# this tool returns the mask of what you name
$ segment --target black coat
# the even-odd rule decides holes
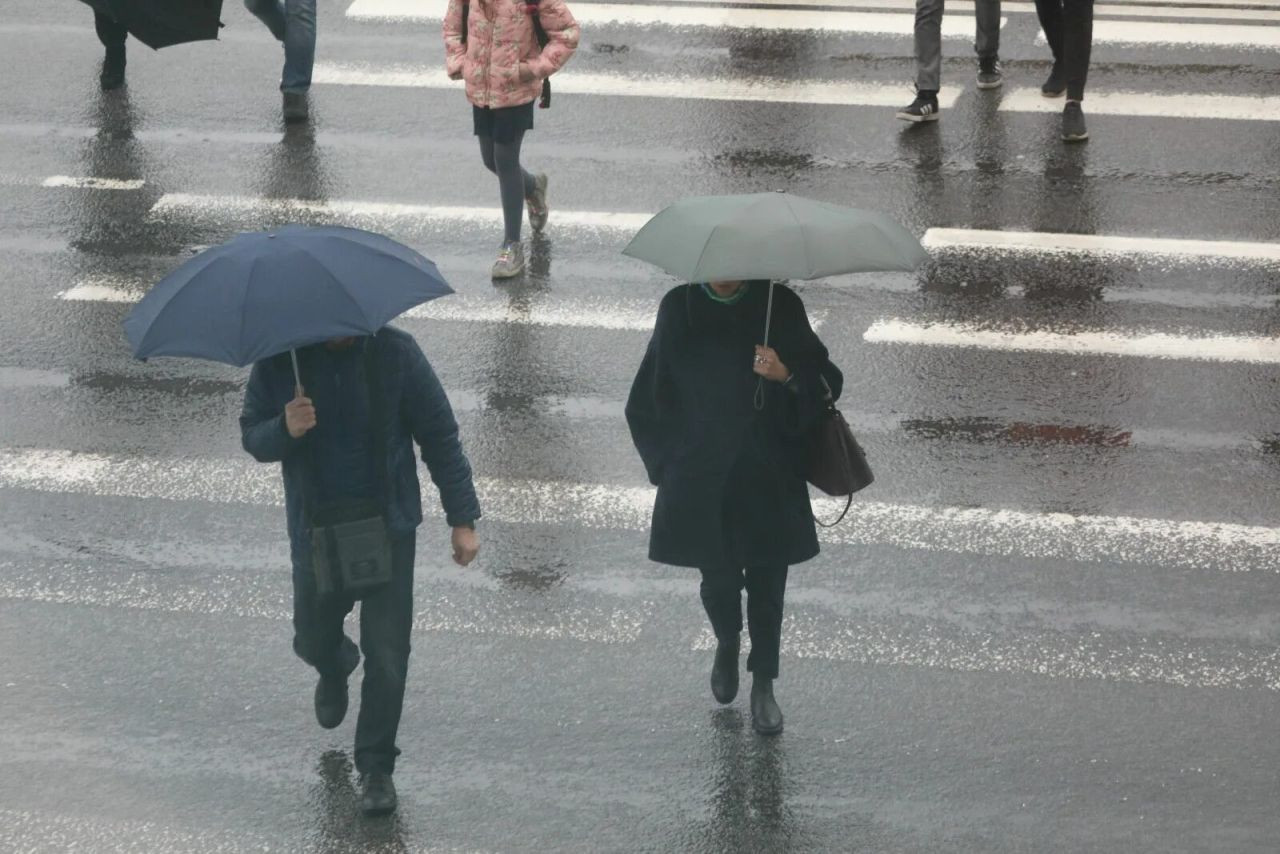
[[[746,296],[733,306],[716,303],[698,285],[680,286],[667,293],[660,306],[652,338],[633,385],[626,408],[627,422],[651,482],[658,487],[652,522],[649,557],[656,562],[689,567],[794,565],[816,556],[819,547],[804,473],[806,436],[822,409],[822,375],[838,398],[842,385],[842,373],[829,362],[827,350],[812,330],[799,295],[785,286],[776,286],[770,344],[795,377],[788,387],[765,379],[765,407],[758,411],[754,404],[758,376],[752,370],[755,346],[762,342],[769,283],[753,281]]]

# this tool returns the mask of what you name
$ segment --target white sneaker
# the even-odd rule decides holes
[[[524,270],[525,261],[522,244],[518,242],[504,245],[500,251],[491,271],[492,279],[504,279],[516,277]]]

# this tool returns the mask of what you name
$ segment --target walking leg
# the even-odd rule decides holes
[[[282,0],[244,0],[244,5],[247,10],[261,21],[278,41],[284,42],[286,35],[286,26],[284,6]]]
[[[745,585],[743,570],[731,567],[700,568],[701,575],[700,597],[716,637],[720,642],[729,643],[736,642],[743,628],[741,593]]]
[[[979,58],[993,58],[998,56],[999,52],[1001,5],[1000,0],[975,0],[975,24],[976,28],[975,51]]]
[[[127,29],[113,18],[94,10],[96,33],[106,52],[100,77],[100,86],[105,90],[115,89],[123,85],[126,65],[126,49]]]
[[[499,179],[505,231],[504,242],[508,244],[519,243],[522,229],[525,199],[535,191],[534,178],[521,167],[520,155],[523,133],[519,133],[512,142],[495,142],[493,146],[495,170]]]
[[[284,0],[284,32],[285,60],[280,89],[284,92],[294,94],[303,94],[307,92],[311,84],[315,54],[316,36],[316,0]]]
[[[942,54],[941,33],[941,23],[944,10],[944,0],[917,0],[915,17],[914,44],[917,66],[916,86],[919,91],[936,93],[940,87],[941,59]]]
[[[1064,53],[1063,0],[1035,0],[1036,11],[1040,25],[1052,54],[1056,65],[1062,65]]]
[[[1064,70],[1066,79],[1068,100],[1083,101],[1091,53],[1094,0],[1063,0],[1063,24]]]
[[[747,667],[757,678],[774,679],[779,675],[779,660],[785,589],[788,571],[786,566],[747,568],[745,577],[748,600],[747,606],[748,624],[752,645]]]
[[[359,664],[359,651],[354,643],[343,631],[343,622],[354,606],[354,602],[346,597],[318,594],[308,555],[295,559],[293,569],[294,599],[293,603],[294,651],[303,661],[315,668],[322,677],[344,679]]]
[[[360,614],[361,646],[365,659],[360,708],[355,737],[355,764],[361,774],[394,773],[396,757],[400,754],[396,741],[403,705],[410,647],[413,613],[414,562],[416,542],[414,533],[393,535],[392,548],[393,576],[388,584],[362,601]]]
[[[482,135],[477,137],[479,143],[482,160],[485,168],[496,175],[497,171],[494,152],[494,141],[492,137]]]

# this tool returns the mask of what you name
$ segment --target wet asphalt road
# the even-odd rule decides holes
[[[1256,0],[1216,11],[1133,5],[1100,16],[1088,112],[1092,141],[1070,149],[1057,142],[1057,116],[1001,108],[1049,70],[1027,4],[1006,4],[1004,90],[978,93],[965,38],[948,39],[943,83],[959,93],[937,126],[909,128],[864,93],[834,104],[779,103],[855,83],[898,106],[910,100],[910,37],[879,33],[594,23],[526,147],[526,165],[551,174],[552,223],[522,280],[496,287],[486,275],[499,236],[496,188],[477,158],[460,90],[391,84],[378,74],[434,70],[441,60],[437,21],[361,19],[349,0],[321,0],[318,82],[310,127],[284,129],[274,86],[280,51],[237,2],[227,0],[223,41],[155,53],[131,44],[128,90],[104,96],[95,88],[100,50],[81,4],[10,0],[0,30],[0,301],[0,849],[20,851],[653,851],[1274,852],[1280,833],[1280,652],[1280,413],[1276,334],[1280,328],[1280,51],[1264,43],[1280,22],[1280,4]],[[388,232],[434,257],[460,293],[401,323],[419,339],[452,395],[486,508],[481,561],[465,572],[451,565],[439,511],[421,529],[415,631],[394,819],[362,820],[349,758],[354,718],[332,733],[313,724],[310,673],[290,655],[287,556],[276,472],[240,452],[236,425],[245,371],[185,360],[131,361],[119,327],[131,301],[190,253],[242,230],[291,221],[352,223]],[[845,407],[879,476],[815,561],[792,571],[780,696],[788,731],[773,741],[753,735],[744,701],[718,709],[706,688],[710,643],[691,574],[644,560],[649,492],[620,413],[665,277],[618,254],[635,222],[681,195],[778,189],[889,211],[935,247],[935,263],[918,276],[870,276],[800,289],[847,380]],[[1066,238],[1032,237],[1024,250],[984,249],[985,231],[1096,234],[1100,240],[1068,255],[1045,252]],[[1167,27],[1179,44],[1106,42],[1107,33]],[[1187,118],[1211,104],[1246,110],[1248,119]],[[744,101],[710,97],[725,80],[749,86]],[[909,21],[891,0],[851,10]],[[622,89],[675,80],[667,94]]]

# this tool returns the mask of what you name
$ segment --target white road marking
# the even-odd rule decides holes
[[[70,383],[70,375],[61,372],[5,366],[0,366],[0,388],[7,389],[52,388],[66,388]]]
[[[1144,21],[1095,20],[1093,27],[1093,44],[1146,45],[1178,45],[1246,49],[1280,49],[1280,28],[1270,26],[1194,23],[1171,23]],[[1036,38],[1037,45],[1046,44],[1042,31]]]
[[[655,292],[652,299],[614,298],[555,299],[546,303],[518,306],[504,300],[455,295],[412,308],[402,316],[414,319],[453,322],[511,324],[526,326],[579,328],[621,331],[652,331],[660,294]],[[148,287],[143,281],[126,277],[99,277],[78,284],[56,295],[60,300],[117,303],[133,303],[141,299]],[[827,317],[824,310],[809,311],[811,325],[818,330]]]
[[[914,15],[889,13],[750,8],[741,6],[675,6],[593,2],[575,5],[572,12],[579,24],[590,27],[611,24],[646,26],[698,27],[771,30],[820,30],[853,33],[908,36],[914,33]],[[439,22],[444,6],[408,0],[356,0],[348,9],[346,16],[357,19],[386,19]],[[942,36],[954,38],[973,38],[973,24],[956,18],[943,18]],[[1001,18],[1002,28],[1008,19]]]
[[[1218,94],[1172,94],[1126,91],[1106,92],[1088,90],[1084,104],[1086,115],[1101,115],[1280,122],[1280,97]],[[1062,112],[1062,101],[1043,97],[1038,88],[1020,88],[1003,95],[999,107],[1000,111],[1047,113]]]
[[[859,83],[716,78],[697,78],[668,75],[630,75],[589,73],[567,70],[554,77],[557,93],[564,94],[700,100],[744,101],[792,104],[901,107],[904,86],[899,83]],[[461,90],[461,83],[449,80],[442,69],[434,66],[395,67],[329,63],[317,63],[313,72],[313,83],[334,85],[406,87]],[[945,86],[939,93],[940,108],[951,108],[963,89]]]
[[[1111,235],[1101,235],[952,228],[929,228],[921,239],[922,245],[931,250],[976,250],[1015,254],[1042,254],[1083,253],[1110,256],[1144,255],[1213,260],[1230,260],[1280,264],[1280,243],[1229,241]]]
[[[45,178],[40,185],[47,188],[74,188],[108,190],[139,190],[145,186],[145,181],[141,179],[114,179],[94,177],[83,177],[60,175],[56,175]]]
[[[1280,529],[1231,523],[1049,513],[983,508],[937,507],[858,500],[844,525],[820,534],[826,543],[849,545],[876,544],[931,551],[1027,558],[1130,563],[1179,568],[1249,571],[1254,567],[1280,568]],[[32,448],[0,448],[0,487],[94,496],[270,505],[283,504],[278,468],[235,459],[141,457]],[[475,483],[488,519],[505,523],[571,526],[590,529],[647,530],[655,492],[651,487],[549,481],[479,478]],[[829,517],[843,507],[843,502],[823,497],[815,501],[816,512]],[[429,512],[440,513],[435,501],[425,501]]]
[[[1216,335],[1197,337],[1160,333],[1099,331],[1066,333],[1047,331],[1022,331],[985,327],[977,324],[948,322],[920,323],[893,318],[875,322],[863,335],[867,342],[981,349],[1001,351],[1065,353],[1079,355],[1114,355],[1169,359],[1280,364],[1280,338]]]
[[[550,303],[526,306],[514,306],[507,301],[488,298],[474,298],[455,295],[412,308],[402,316],[418,319],[476,323],[504,323],[508,324],[633,331],[652,331],[659,294],[655,294],[653,299],[558,299]],[[105,280],[82,283],[58,294],[59,299],[71,301],[130,303],[139,301],[147,289],[145,284],[136,280],[122,279],[113,285]]]
[[[429,222],[456,223],[502,224],[502,212],[500,207],[451,206],[369,201],[318,201],[298,199],[270,199],[262,197],[169,193],[162,196],[152,208],[151,216],[156,217],[175,212],[227,214],[251,214],[294,215],[300,213],[374,219],[410,219]],[[555,225],[584,229],[602,229],[629,232],[638,231],[653,215],[649,213],[639,213],[568,210],[557,208],[552,215]]]

